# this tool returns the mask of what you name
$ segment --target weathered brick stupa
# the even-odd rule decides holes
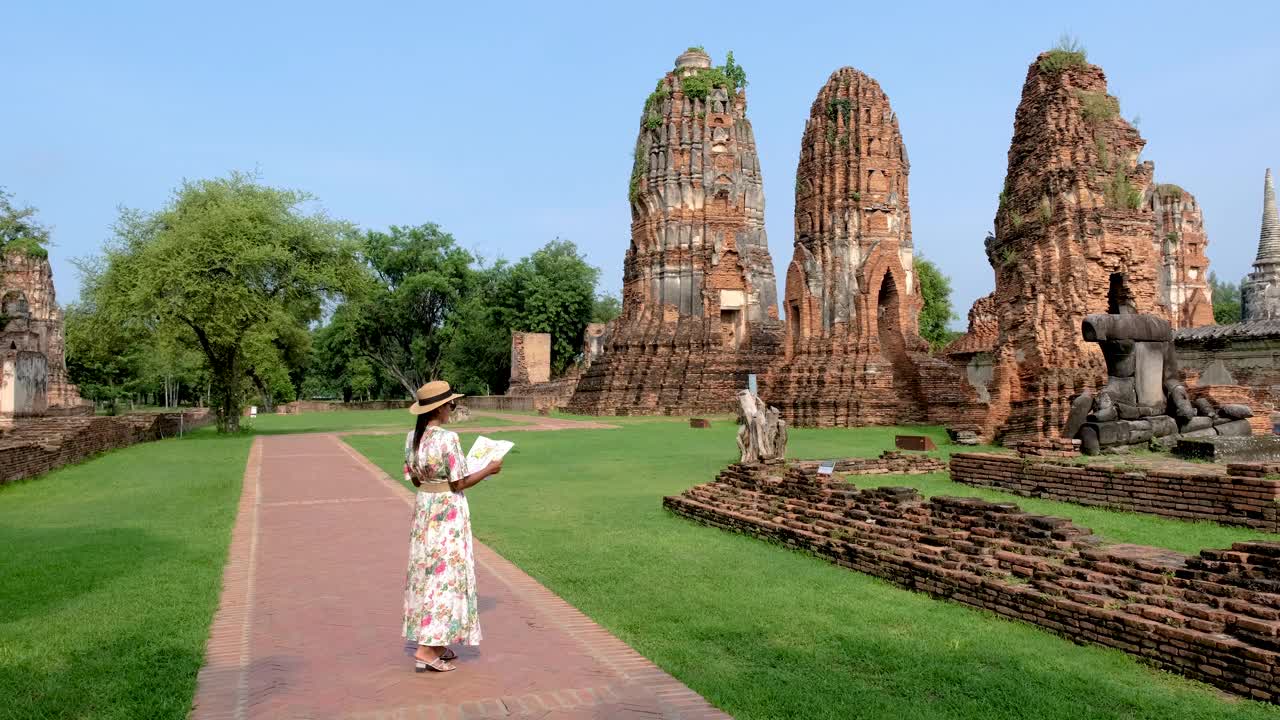
[[[1275,191],[1271,170],[1267,168],[1264,181],[1263,213],[1259,246],[1253,270],[1242,283],[1241,289],[1242,301],[1242,322],[1280,319],[1280,214],[1277,210]]]
[[[979,301],[984,311],[970,314],[980,320],[994,311],[997,331],[993,337],[988,322],[951,346],[967,364],[966,377],[975,397],[988,397],[985,416],[974,421],[984,436],[1005,442],[1058,437],[1073,396],[1097,388],[1107,375],[1101,352],[1081,338],[1080,327],[1085,315],[1105,312],[1111,275],[1123,272],[1136,312],[1161,314],[1157,276],[1162,263],[1154,242],[1156,220],[1151,204],[1144,201],[1153,176],[1153,164],[1138,159],[1145,142],[1134,127],[1120,117],[1118,101],[1108,94],[1104,71],[1086,62],[1083,52],[1057,50],[1041,54],[1030,66],[1016,113],[1005,184],[996,214],[994,234],[986,240],[986,254],[997,275],[994,294]]]
[[[632,238],[624,263],[623,309],[602,355],[583,375],[568,406],[571,411],[595,414],[691,414],[733,411],[737,390],[746,387],[748,373],[762,370],[779,348],[782,331],[776,307],[776,285],[764,227],[764,193],[753,133],[746,112],[745,79],[730,55],[725,65],[713,69],[709,55],[693,48],[677,58],[675,69],[664,76],[647,100],[641,117],[630,188]]]
[[[1158,304],[1161,310],[1160,315],[1168,320],[1174,330],[1214,324],[1211,291],[1207,282],[1209,262],[1205,252],[1208,242],[1201,209],[1192,194],[1174,184],[1156,184],[1148,194],[1148,204],[1155,217],[1155,230],[1153,239],[1160,262],[1158,273]]]
[[[875,80],[851,67],[835,70],[814,100],[801,143],[796,185],[794,254],[786,275],[785,305],[786,323],[785,357],[776,362],[761,381],[760,396],[779,409],[789,423],[801,425],[866,425],[923,421],[928,417],[912,355],[922,355],[927,348],[918,335],[917,317],[923,301],[914,274],[908,190],[909,162],[896,117],[884,92]]]
[[[13,416],[55,414],[91,414],[93,407],[79,396],[78,388],[69,381],[65,365],[63,315],[56,301],[51,268],[47,258],[16,251],[0,256],[0,348],[4,369],[0,382],[0,413]],[[44,397],[33,397],[42,392]]]

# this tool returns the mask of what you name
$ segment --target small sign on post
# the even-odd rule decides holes
[[[832,475],[834,471],[835,461],[822,461],[819,465],[817,472],[820,475]]]
[[[257,407],[255,406],[251,406],[250,409],[250,417],[252,418],[256,418],[257,412]]]

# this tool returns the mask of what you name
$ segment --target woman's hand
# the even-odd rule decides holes
[[[502,468],[502,459],[492,461],[485,467],[484,472],[486,477],[498,474]]]

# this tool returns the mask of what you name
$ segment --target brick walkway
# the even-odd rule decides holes
[[[414,674],[401,637],[402,586],[413,495],[333,435],[258,437],[251,450],[219,608],[215,617],[191,717],[195,720],[230,718],[438,720],[461,718],[727,718],[703,700],[484,545],[475,545],[484,641],[480,648],[460,648],[457,672]]]

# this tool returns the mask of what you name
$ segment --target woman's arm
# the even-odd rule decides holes
[[[490,463],[480,470],[466,476],[459,480],[450,482],[450,487],[455,491],[461,491],[474,486],[489,476],[497,474],[501,471],[502,464],[501,460],[490,461]]]

